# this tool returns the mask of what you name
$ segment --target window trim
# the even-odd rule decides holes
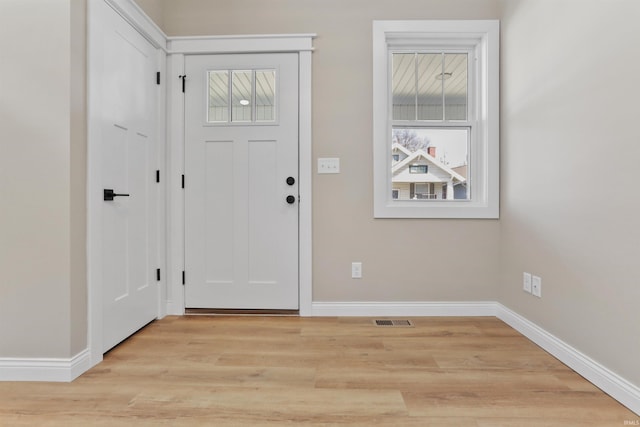
[[[499,218],[499,20],[412,20],[408,21],[373,21],[373,142],[374,174],[374,218]],[[477,56],[475,105],[477,121],[471,136],[470,159],[472,194],[470,200],[453,200],[432,202],[403,201],[391,200],[391,159],[389,147],[391,136],[390,76],[390,52],[399,48],[417,49],[450,47],[454,48],[474,46]]]

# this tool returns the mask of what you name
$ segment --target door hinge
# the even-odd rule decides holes
[[[156,84],[159,85],[161,84],[161,74],[159,70],[156,74]]]
[[[185,272],[183,269],[182,274],[182,283],[184,286],[186,282],[185,277]]]
[[[182,174],[181,179],[181,186],[183,190],[185,187],[185,176],[186,175]]]
[[[156,170],[156,183],[160,183],[160,171],[158,170]]]
[[[185,93],[185,87],[186,75],[180,75],[179,77],[182,81],[182,92]]]
[[[160,281],[161,279],[161,271],[159,267],[156,271],[156,275],[157,281]]]

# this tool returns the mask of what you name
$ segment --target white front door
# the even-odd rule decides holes
[[[297,310],[298,303],[298,53],[279,54],[205,55],[187,56],[185,66],[187,78],[185,100],[185,308],[193,308]]]
[[[92,120],[99,122],[97,144],[101,181],[91,189],[102,197],[100,207],[102,252],[101,272],[103,311],[102,351],[108,350],[157,317],[158,308],[158,286],[156,280],[157,256],[157,193],[155,180],[156,160],[156,122],[158,89],[155,79],[158,59],[155,48],[104,2],[100,1],[93,6],[101,8],[101,26],[95,31],[101,41],[96,53],[94,95],[102,101],[92,110]]]

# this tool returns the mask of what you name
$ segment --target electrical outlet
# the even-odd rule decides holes
[[[541,277],[535,276],[536,275],[532,276],[532,294],[537,297],[541,299],[541,291],[542,281]]]
[[[523,275],[523,290],[528,293],[532,294],[532,277],[530,273],[524,272]]]
[[[362,277],[362,263],[360,262],[352,262],[351,270],[352,274],[352,278],[357,279],[363,278]]]

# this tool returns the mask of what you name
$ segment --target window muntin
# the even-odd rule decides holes
[[[208,103],[206,122],[212,124],[226,124],[233,123],[244,124],[277,122],[276,110],[277,94],[276,90],[277,78],[276,70],[211,70],[207,72],[208,90],[207,104]]]

